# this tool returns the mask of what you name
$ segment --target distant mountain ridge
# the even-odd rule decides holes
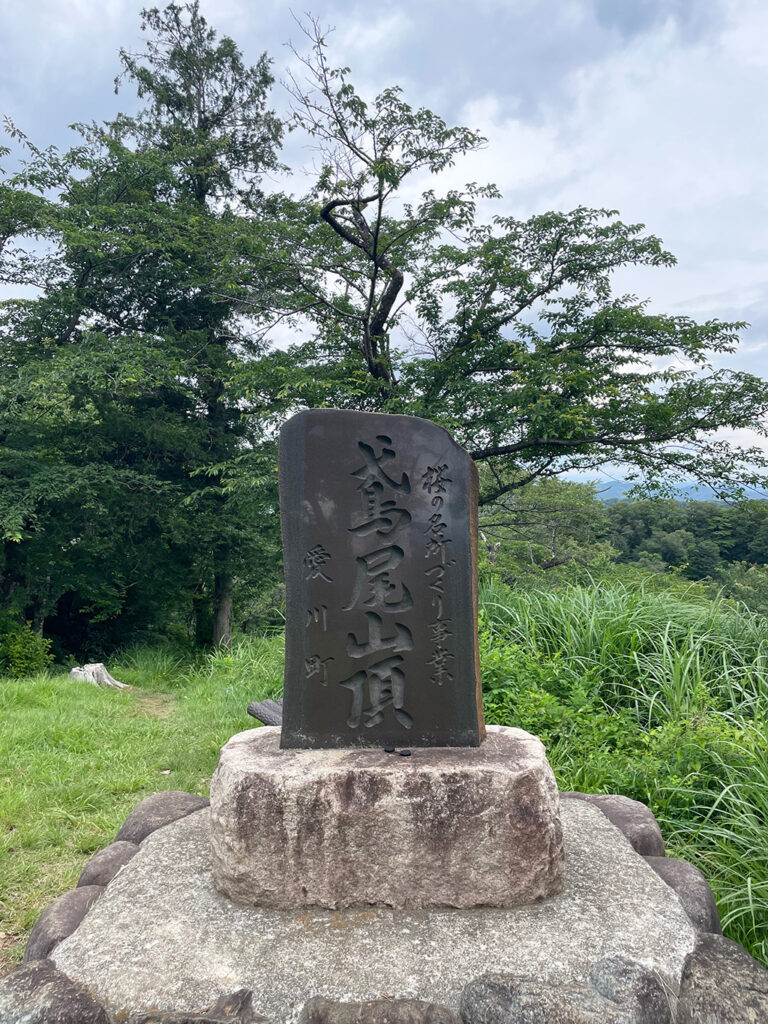
[[[624,480],[592,478],[591,482],[595,485],[598,498],[604,502],[611,503],[627,499],[627,493],[633,486],[632,482]],[[719,501],[711,487],[690,483],[677,486],[679,500],[686,501]],[[749,487],[747,497],[758,500],[768,500],[768,491]]]

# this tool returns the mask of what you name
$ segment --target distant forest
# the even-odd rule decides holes
[[[530,579],[551,584],[627,574],[652,574],[657,586],[689,581],[704,584],[706,589],[743,602],[750,610],[768,615],[768,500],[752,499],[729,503],[709,500],[653,499],[602,501],[598,486],[562,481],[546,481],[529,487],[481,513],[482,560],[487,569],[514,586],[526,585]]]

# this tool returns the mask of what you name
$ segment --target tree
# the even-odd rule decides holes
[[[650,538],[643,542],[639,548],[640,552],[648,552],[652,554],[658,554],[666,565],[679,565],[686,561],[689,550],[695,539],[691,533],[685,530],[677,530],[669,532],[653,529]]]
[[[490,502],[535,480],[612,463],[661,490],[677,478],[707,480],[722,494],[762,479],[768,462],[762,452],[712,439],[719,427],[764,428],[768,391],[764,382],[749,374],[711,369],[710,354],[732,351],[743,324],[653,314],[635,296],[611,294],[611,274],[625,265],[669,267],[675,260],[641,225],[622,224],[615,211],[579,208],[566,213],[545,213],[522,221],[506,215],[478,224],[476,205],[497,195],[495,188],[472,185],[439,196],[430,188],[413,200],[414,188],[484,142],[476,133],[448,126],[431,111],[412,109],[394,87],[366,103],[349,81],[349,68],[332,69],[318,24],[308,25],[313,50],[305,60],[309,84],[293,83],[296,123],[315,137],[324,164],[308,200],[313,218],[297,206],[285,216],[296,261],[294,271],[306,301],[298,308],[315,325],[312,340],[291,350],[292,365],[281,355],[286,390],[297,404],[332,404],[422,415],[444,424],[487,470],[482,502]]]
[[[689,579],[698,580],[715,576],[721,564],[719,545],[713,540],[702,539],[694,542],[688,550],[688,561],[684,570],[685,574]]]
[[[282,127],[265,105],[272,80],[266,55],[249,68],[231,38],[216,39],[195,2],[142,12],[147,41],[143,54],[121,51],[122,81],[133,82],[147,105],[136,117],[121,115],[108,125],[78,125],[81,143],[65,154],[28,145],[30,156],[24,169],[5,183],[1,236],[5,241],[3,280],[39,288],[41,298],[6,302],[2,311],[4,477],[3,523],[11,582],[39,617],[59,613],[71,599],[92,618],[150,620],[161,604],[166,610],[195,600],[200,624],[209,621],[213,643],[229,643],[234,587],[275,568],[277,540],[274,527],[274,446],[268,421],[280,408],[269,397],[246,408],[236,382],[239,365],[263,352],[254,324],[253,298],[280,285],[256,270],[263,247],[259,217],[270,205],[258,188],[262,171],[276,168]],[[24,235],[49,243],[43,254],[19,244]],[[255,536],[254,521],[261,519],[262,536]]]
[[[595,564],[614,559],[618,553],[605,539],[608,525],[607,509],[599,499],[593,484],[547,479],[508,493],[482,508],[479,520],[480,540],[487,561],[510,585],[531,574],[553,573],[562,566]]]

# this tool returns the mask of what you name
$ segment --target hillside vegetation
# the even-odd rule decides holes
[[[669,853],[695,863],[712,883],[726,932],[768,965],[768,620],[722,600],[711,601],[691,588],[678,593],[614,581],[522,592],[490,579],[482,587],[480,621],[481,656],[487,721],[526,728],[543,738],[561,789],[621,793],[649,803],[660,822]],[[109,691],[70,681],[62,669],[0,682],[0,713],[3,719],[0,783],[0,934],[6,966],[21,957],[25,935],[46,903],[74,883],[88,856],[108,843],[133,805],[150,793],[171,787],[206,794],[221,745],[235,732],[256,725],[244,712],[248,701],[281,693],[283,636],[239,638],[231,652],[196,657],[170,647],[129,649],[109,665],[115,676],[133,685],[132,691]]]

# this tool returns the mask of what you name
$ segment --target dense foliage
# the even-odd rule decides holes
[[[293,126],[315,142],[321,158],[317,180],[303,199],[264,189],[264,173],[277,170],[283,126],[269,108],[270,62],[265,55],[249,66],[233,40],[215,35],[193,2],[144,11],[145,50],[121,53],[118,87],[133,86],[143,105],[137,114],[77,127],[78,143],[67,152],[38,147],[11,125],[10,132],[27,153],[20,169],[0,182],[0,281],[18,294],[0,304],[0,610],[52,641],[56,656],[94,659],[131,639],[193,634],[200,645],[229,644],[232,630],[276,620],[280,606],[275,450],[277,428],[287,414],[305,406],[334,406],[418,414],[446,425],[480,464],[487,556],[507,578],[626,559],[716,580],[731,565],[728,588],[753,602],[762,590],[760,516],[731,547],[684,514],[606,515],[584,490],[555,487],[553,477],[610,463],[640,475],[651,489],[676,478],[708,479],[720,494],[761,480],[766,457],[713,437],[720,427],[761,429],[768,393],[764,382],[748,374],[710,368],[710,357],[733,350],[741,324],[648,313],[643,301],[611,291],[612,273],[623,266],[668,267],[674,260],[655,236],[605,210],[550,211],[522,221],[502,214],[481,223],[477,210],[499,197],[492,184],[439,192],[439,174],[485,141],[475,132],[408,104],[396,87],[367,102],[355,91],[347,69],[332,67],[319,26],[307,23],[310,50],[293,85]],[[295,324],[302,342],[276,349],[268,340],[275,324]],[[560,526],[563,496],[571,525]],[[499,528],[513,539],[498,547]]]
[[[1,317],[3,372],[0,384],[2,450],[3,604],[27,615],[69,651],[96,653],[135,630],[160,629],[195,612],[198,639],[219,644],[229,640],[235,575],[252,588],[269,580],[278,559],[274,522],[274,444],[268,437],[270,409],[245,409],[236,383],[238,364],[258,357],[263,349],[241,314],[258,293],[278,285],[257,270],[262,243],[255,227],[266,203],[258,187],[261,173],[274,168],[283,127],[265,105],[271,79],[267,57],[248,68],[231,39],[218,40],[197,12],[170,5],[164,12],[146,11],[147,49],[139,55],[121,52],[122,80],[134,83],[147,105],[136,117],[121,116],[104,126],[79,125],[80,144],[65,154],[28,145],[29,160],[2,193],[6,246],[2,268],[4,280],[35,288],[39,298],[5,301]]]
[[[684,588],[686,581],[701,582],[712,597],[719,593],[743,603],[753,611],[768,614],[768,501],[761,499],[728,503],[714,501],[661,499],[603,502],[597,486],[591,484],[552,480],[539,482],[497,500],[481,510],[480,533],[482,562],[489,574],[519,588],[560,586],[564,583],[604,579],[646,579],[652,586]]]

